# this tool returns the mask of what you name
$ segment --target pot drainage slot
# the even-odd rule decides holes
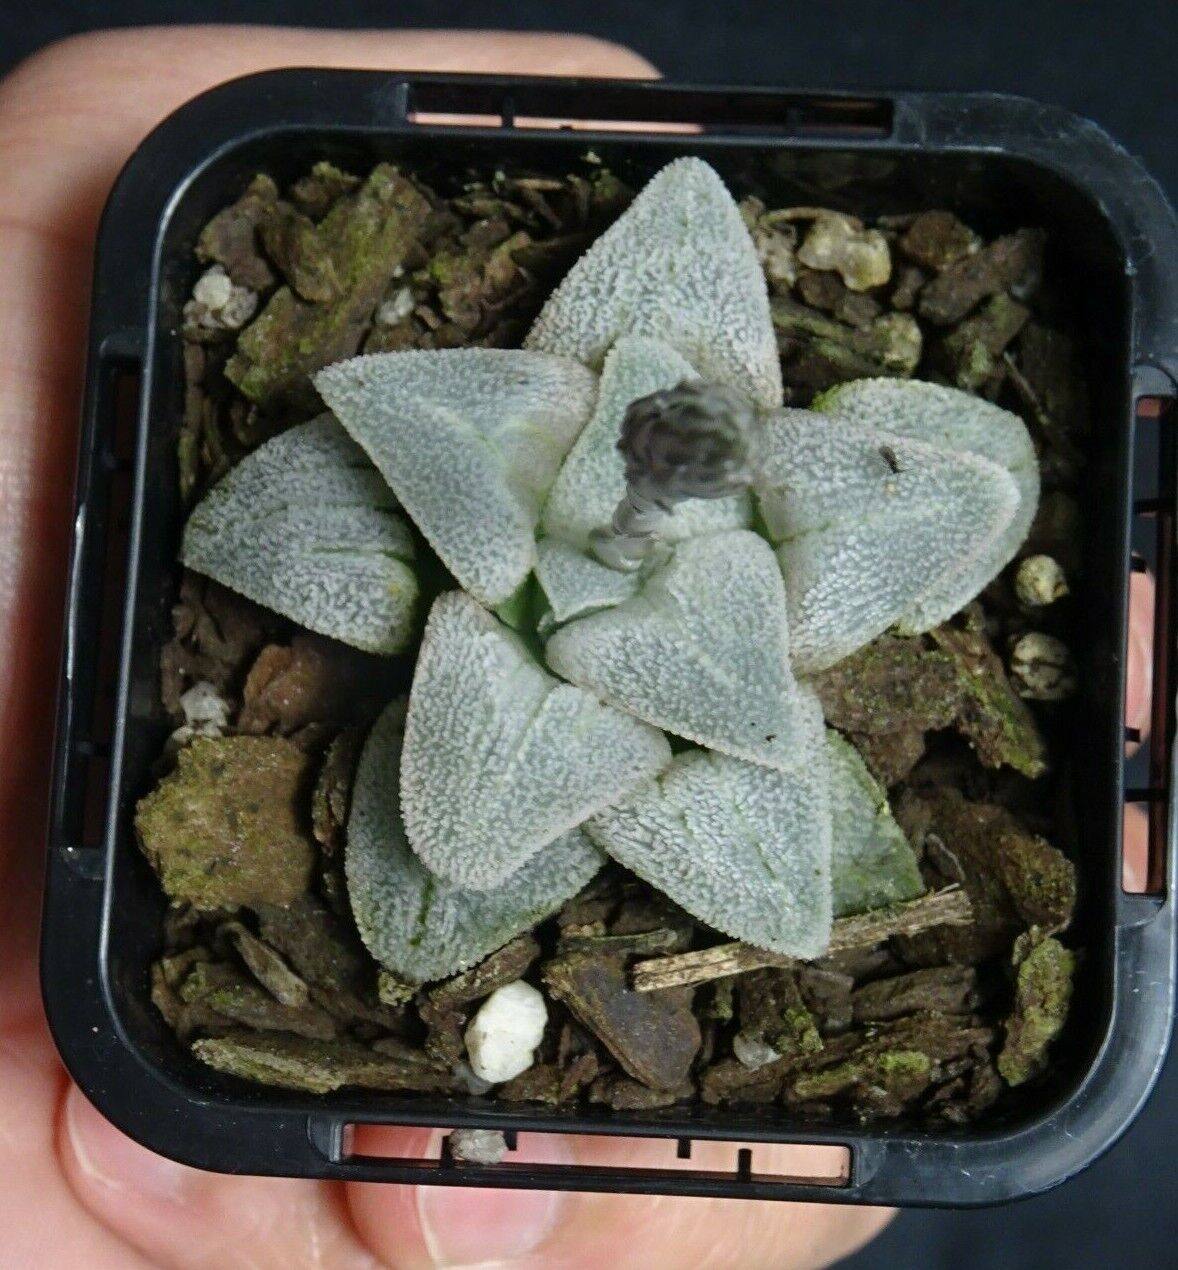
[[[672,89],[649,81],[609,81],[590,84],[515,81],[510,88],[494,82],[473,84],[424,80],[403,84],[394,96],[408,124],[436,127],[508,128],[519,130],[576,130],[597,132],[663,132],[837,138],[880,138],[892,134],[893,106],[887,99],[713,90]]]
[[[1136,400],[1134,423],[1134,467],[1129,599],[1127,665],[1144,680],[1144,701],[1126,694],[1126,805],[1123,824],[1122,886],[1127,892],[1156,895],[1164,891],[1171,778],[1171,752],[1175,734],[1171,645],[1175,637],[1174,610],[1175,465],[1178,459],[1174,441],[1175,399],[1144,395]]]
[[[321,1144],[329,1158],[348,1167],[348,1174],[378,1173],[383,1165],[420,1174],[420,1182],[453,1182],[459,1179],[525,1187],[598,1190],[666,1187],[734,1189],[755,1185],[841,1188],[850,1186],[852,1167],[851,1148],[840,1144],[786,1143],[752,1143],[684,1137],[632,1137],[581,1133],[565,1136],[508,1129],[470,1139],[468,1130],[436,1130],[423,1142],[423,1130],[350,1122]]]
[[[97,443],[90,452],[96,472],[89,484],[91,495],[77,516],[75,573],[71,581],[68,645],[70,692],[66,705],[64,761],[68,770],[60,802],[54,809],[55,841],[68,849],[74,860],[102,846],[109,796],[111,743],[113,739],[133,477],[132,469],[140,393],[140,365],[137,358],[116,348],[103,350],[99,367],[100,387],[94,425]],[[96,641],[85,638],[87,632],[97,631]]]

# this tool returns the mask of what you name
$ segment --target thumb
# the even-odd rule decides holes
[[[560,1192],[517,1192],[437,1187],[417,1189],[416,1203],[424,1240],[436,1266],[517,1267],[521,1270],[594,1270],[607,1265],[613,1270],[685,1270],[689,1267],[722,1266],[745,1270],[811,1270],[834,1263],[874,1237],[892,1217],[889,1210],[821,1204]],[[511,1161],[590,1164],[629,1168],[734,1169],[736,1146],[730,1143],[696,1142],[690,1162],[677,1160],[674,1140],[521,1134]],[[369,1184],[346,1184],[347,1201],[358,1232],[382,1260],[394,1262],[400,1250],[392,1188]],[[825,1175],[841,1161],[841,1148],[758,1144],[753,1147],[755,1171],[783,1176]]]
[[[59,1154],[64,1173],[75,1195],[91,1214],[162,1270],[298,1270],[317,1266],[331,1270],[372,1270],[379,1262],[353,1231],[337,1185],[305,1180],[218,1175],[191,1168],[150,1152],[107,1122],[74,1085],[66,1095],[59,1131]],[[412,1263],[404,1253],[422,1245],[407,1187],[390,1187],[385,1211],[402,1251],[383,1260],[393,1268]],[[401,1130],[401,1153],[419,1153],[430,1131]]]

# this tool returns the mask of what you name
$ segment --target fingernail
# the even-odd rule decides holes
[[[436,1267],[457,1268],[508,1264],[537,1250],[559,1226],[572,1200],[565,1192],[426,1186],[418,1188],[417,1205],[424,1241]],[[521,1135],[517,1150],[507,1155],[510,1162],[570,1164],[574,1157],[566,1142],[548,1135]]]
[[[189,1198],[199,1174],[186,1166],[160,1156],[141,1146],[109,1123],[89,1102],[76,1086],[67,1095],[65,1114],[66,1131],[78,1166],[87,1177],[99,1185],[151,1199],[182,1202]]]

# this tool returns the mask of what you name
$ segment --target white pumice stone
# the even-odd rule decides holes
[[[1041,554],[1028,557],[1021,561],[1017,570],[1014,583],[1016,595],[1020,603],[1028,607],[1043,607],[1067,595],[1069,590],[1064,570],[1053,557]]]
[[[214,265],[202,275],[193,288],[193,299],[213,310],[221,309],[231,299],[234,285],[222,266]]]
[[[185,726],[202,735],[220,736],[229,725],[229,705],[210,682],[202,680],[196,683],[180,696],[179,703],[185,715]]]
[[[889,245],[882,233],[874,229],[865,229],[858,222],[837,213],[825,212],[816,217],[797,254],[797,259],[807,267],[822,271],[833,270],[839,273],[845,285],[852,291],[863,292],[887,283],[891,277],[892,267]]]
[[[171,733],[165,745],[165,753],[171,758],[197,736],[210,737],[221,737],[229,726],[229,705],[220,695],[212,683],[203,680],[196,683],[180,696],[179,703],[185,715],[185,722]]]
[[[415,299],[412,289],[408,286],[403,286],[391,297],[379,304],[375,317],[376,323],[386,326],[395,326],[413,312],[415,305]]]
[[[1077,686],[1077,674],[1074,660],[1068,647],[1056,637],[1042,632],[1029,632],[1018,639],[1010,649],[1010,675],[1017,693],[1027,700],[1050,701],[1064,700],[1073,695]]]
[[[471,1067],[476,1076],[495,1085],[514,1078],[533,1065],[535,1051],[542,1039],[547,1019],[547,1009],[543,994],[521,979],[499,988],[488,997],[466,1029],[465,1040]]]
[[[733,1039],[732,1046],[733,1055],[742,1066],[749,1070],[757,1070],[780,1058],[781,1054],[761,1038],[751,1037],[743,1032],[738,1032]]]
[[[258,294],[250,289],[235,285],[222,266],[217,264],[206,271],[194,286],[191,299],[184,309],[184,320],[209,330],[237,330],[251,318],[258,307]]]
[[[484,1129],[456,1129],[447,1136],[451,1155],[456,1160],[470,1164],[493,1165],[501,1163],[507,1153],[507,1144],[503,1131]]]

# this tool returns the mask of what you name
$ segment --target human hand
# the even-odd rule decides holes
[[[1130,575],[1129,624],[1126,657],[1126,687],[1125,720],[1127,728],[1136,730],[1144,741],[1150,730],[1153,689],[1154,618],[1156,595],[1152,574],[1135,572]],[[1123,814],[1122,885],[1126,891],[1137,892],[1146,891],[1150,864],[1149,816],[1141,804],[1127,803]],[[1142,742],[1126,741],[1126,756],[1132,755]]]
[[[16,1270],[85,1266],[90,1270],[304,1267],[417,1267],[473,1263],[548,1268],[724,1266],[739,1270],[807,1268],[830,1264],[873,1236],[889,1218],[886,1211],[838,1206],[335,1183],[211,1175],[157,1157],[106,1123],[71,1082],[58,1061],[41,1007],[37,973],[37,938],[45,806],[93,241],[99,213],[115,174],[139,140],[166,114],[211,85],[254,71],[292,65],[646,77],[652,68],[630,51],[582,37],[416,32],[316,32],[284,29],[201,27],[104,33],[68,41],[38,54],[0,83],[0,412],[0,646],[8,651],[0,720],[0,1041],[0,1217],[5,1264]],[[517,1159],[675,1167],[673,1143],[521,1135]],[[369,1129],[365,1152],[425,1155],[430,1130]],[[806,1175],[822,1148],[757,1147],[758,1171]],[[691,1167],[719,1167],[718,1146],[698,1144]]]

